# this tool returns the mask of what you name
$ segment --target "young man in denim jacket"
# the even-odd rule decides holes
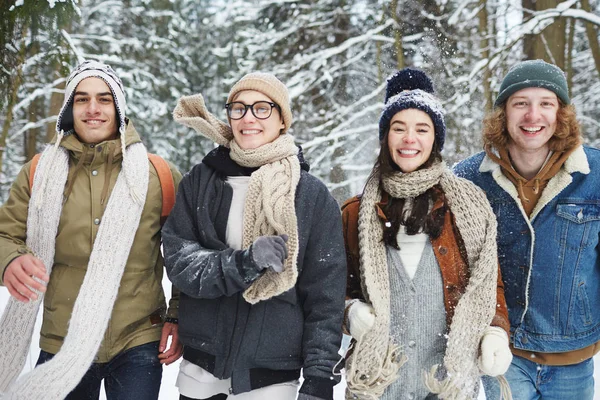
[[[498,250],[511,326],[511,347],[514,357],[506,376],[515,399],[577,398],[592,399],[594,390],[592,357],[600,350],[600,258],[599,250],[600,216],[600,151],[581,145],[580,129],[569,97],[564,72],[554,65],[537,60],[522,62],[514,66],[504,78],[493,110],[484,120],[484,151],[459,163],[455,168],[456,174],[472,181],[485,191],[498,220]],[[487,397],[497,399],[498,394],[492,383],[483,381]]]

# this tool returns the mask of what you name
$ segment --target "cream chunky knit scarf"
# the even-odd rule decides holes
[[[295,195],[300,176],[300,164],[297,156],[298,150],[291,135],[283,134],[273,141],[254,149],[241,149],[234,140],[230,127],[213,116],[206,108],[202,96],[198,94],[180,99],[174,111],[175,121],[191,127],[204,136],[231,149],[230,156],[238,164],[245,167],[260,167],[251,175],[244,207],[243,236],[243,248],[248,248],[258,236],[288,234],[287,246],[289,255],[285,262],[283,272],[277,273],[269,269],[244,292],[244,299],[253,304],[281,294],[295,286],[297,278],[297,263],[299,243],[295,202]]]
[[[22,303],[11,298],[0,321],[0,398],[29,400],[46,399],[63,399],[75,388],[92,363],[102,341],[118,291],[121,279],[138,226],[147,193],[149,170],[146,150],[141,142],[128,146],[123,156],[123,166],[106,207],[90,257],[86,274],[73,308],[67,334],[60,350],[53,359],[17,379],[25,363],[37,314],[43,295],[38,292],[38,300]],[[65,149],[58,146],[60,139],[55,146],[49,147],[42,153],[34,180],[27,221],[27,246],[43,261],[49,275],[53,265],[56,237],[63,204],[63,193],[69,169],[69,155]]]
[[[396,173],[382,177],[383,189],[379,185],[379,171],[375,168],[366,184],[360,204],[358,222],[361,281],[366,298],[373,306],[376,316],[373,328],[356,343],[347,365],[348,398],[377,399],[382,395],[386,387],[394,381],[403,362],[399,349],[402,344],[393,343],[390,337],[390,295],[388,270],[382,225],[377,215],[375,205],[381,198],[382,190],[397,198],[414,198],[438,183],[442,187],[466,248],[470,273],[469,283],[456,308],[449,332],[443,367],[448,373],[440,382],[436,373],[437,366],[424,374],[425,382],[431,392],[438,394],[442,399],[470,399],[476,396],[480,374],[477,364],[479,345],[485,328],[489,326],[495,313],[496,303],[497,268],[496,219],[483,192],[471,183],[452,174],[443,163],[438,163],[429,168],[409,173]]]

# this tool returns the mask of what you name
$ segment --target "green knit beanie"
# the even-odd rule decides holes
[[[498,96],[495,102],[495,106],[499,107],[514,93],[522,89],[533,87],[544,88],[554,92],[561,101],[565,104],[570,104],[570,100],[568,92],[568,87],[565,76],[563,71],[555,65],[546,62],[542,60],[527,60],[519,63],[511,68],[503,80],[500,89]]]

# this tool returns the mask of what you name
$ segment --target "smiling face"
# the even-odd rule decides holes
[[[254,149],[271,142],[278,138],[281,131],[285,127],[279,111],[276,107],[272,109],[270,117],[266,119],[257,119],[249,108],[243,118],[229,121],[233,132],[235,142],[243,149]],[[260,101],[272,102],[271,98],[260,92],[252,90],[245,90],[238,93],[232,100],[236,102],[240,102],[246,105],[250,105]]]
[[[511,154],[516,152],[533,154],[538,153],[548,154],[549,149],[548,142],[555,133],[559,103],[556,94],[549,90],[542,88],[527,88],[515,92],[506,102],[506,125],[510,137],[508,147]]]
[[[395,164],[399,167],[402,172],[406,173],[415,171],[428,160],[431,154],[435,138],[435,131],[433,122],[428,114],[418,109],[406,109],[395,114],[391,120],[388,135],[388,145],[391,156]]]
[[[102,79],[94,77],[90,77],[81,81],[76,87],[73,99],[73,108],[74,129],[82,142],[92,144],[99,143],[103,141],[116,138],[118,133],[117,124],[117,114],[112,93],[109,87]]]

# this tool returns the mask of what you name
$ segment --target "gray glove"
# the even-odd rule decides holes
[[[251,246],[251,252],[254,263],[262,270],[268,268],[270,268],[279,273],[283,271],[283,262],[288,256],[288,252],[286,244],[289,236],[285,235],[273,236],[262,236],[257,238]]]

